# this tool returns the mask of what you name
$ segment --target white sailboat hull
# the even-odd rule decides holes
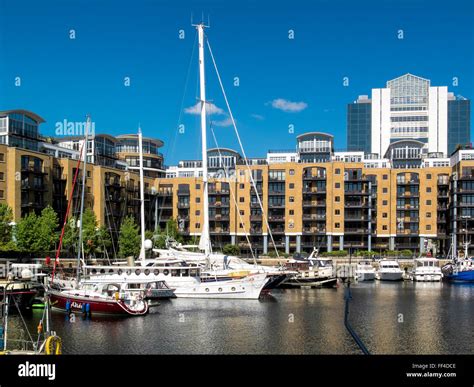
[[[121,274],[114,273],[100,274],[90,274],[89,280],[100,279],[135,282],[139,280],[146,281],[155,281],[164,280],[168,286],[174,289],[175,296],[179,298],[196,298],[219,299],[259,299],[263,288],[269,279],[266,273],[256,274],[251,274],[243,278],[220,280],[212,280],[212,278],[208,278],[204,280],[199,277],[189,276],[174,276],[169,273],[164,275],[161,269],[159,274],[154,274],[152,270],[147,275],[143,272],[144,268],[138,268],[139,274],[136,274],[134,270],[127,274],[127,270],[122,270]]]

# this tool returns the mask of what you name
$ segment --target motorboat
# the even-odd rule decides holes
[[[279,287],[285,288],[300,287],[304,286],[311,287],[334,287],[337,283],[337,278],[334,273],[333,260],[328,258],[318,257],[318,250],[315,248],[308,258],[298,255],[288,261],[285,266],[286,269],[297,273],[284,281]]]
[[[376,274],[375,268],[372,265],[370,261],[362,261],[357,264],[355,271],[354,276],[357,281],[370,281],[375,280]]]
[[[412,278],[414,281],[429,282],[440,282],[443,276],[440,266],[439,268],[439,261],[435,258],[431,258],[427,257],[425,258],[418,258],[414,260],[415,265],[412,274]]]
[[[403,279],[403,272],[400,268],[399,263],[395,260],[383,259],[379,261],[379,270],[377,271],[376,278],[382,281],[399,281]]]

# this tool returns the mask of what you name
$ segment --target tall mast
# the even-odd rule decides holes
[[[82,184],[81,200],[80,209],[79,232],[78,250],[77,259],[77,284],[79,284],[80,278],[80,270],[81,264],[80,264],[82,248],[83,240],[83,217],[84,205],[86,186],[87,164],[88,142],[88,137],[90,122],[90,117],[88,114],[86,122],[84,141],[83,165]]]
[[[141,127],[139,127],[138,132],[139,150],[140,182],[140,206],[141,228],[141,247],[139,256],[139,260],[140,260],[143,266],[145,262],[145,217],[144,194],[144,184],[143,161],[143,143]]]
[[[205,25],[203,23],[196,25],[198,31],[199,51],[199,63],[200,85],[201,118],[201,129],[202,151],[202,164],[203,174],[202,178],[203,188],[203,225],[201,237],[199,245],[202,250],[204,250],[206,257],[210,254],[211,251],[209,229],[209,215],[208,192],[208,178],[207,155],[207,145],[206,122],[206,102],[205,79],[204,36],[204,31]]]

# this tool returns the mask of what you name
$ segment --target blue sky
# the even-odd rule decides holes
[[[336,149],[346,147],[346,105],[374,87],[383,87],[386,81],[408,72],[430,79],[433,85],[447,85],[450,91],[472,99],[474,95],[474,2],[469,0],[431,1],[426,0],[378,1],[317,0],[313,1],[190,1],[46,0],[40,1],[0,0],[0,109],[22,108],[34,111],[47,121],[42,127],[42,134],[53,135],[56,121],[82,121],[88,112],[96,125],[96,131],[117,134],[135,132],[140,121],[144,135],[164,139],[165,164],[172,164],[181,159],[200,158],[199,117],[184,110],[194,105],[199,92],[197,86],[197,46],[191,56],[196,32],[190,24],[192,14],[196,22],[203,14],[210,17],[211,27],[207,32],[247,154],[252,157],[265,156],[267,149],[294,149],[296,135],[309,131],[325,131],[335,135]],[[207,77],[208,99],[225,111],[225,105],[208,55]],[[213,126],[219,146],[239,149],[231,126]],[[226,124],[226,114],[211,116],[216,123]],[[185,124],[185,134],[178,133],[178,124]],[[21,87],[15,86],[15,77],[21,77]],[[185,39],[179,39],[179,30],[185,30]],[[288,30],[294,30],[294,39],[288,39]],[[130,77],[130,87],[124,85],[124,77]],[[343,86],[343,77],[349,77],[349,86]],[[459,86],[452,86],[453,77],[458,77]],[[234,87],[234,77],[238,77],[241,85]],[[70,30],[75,30],[75,39],[70,39]],[[289,133],[289,125],[294,125],[294,134]],[[399,30],[403,30],[403,39],[399,39]],[[215,145],[209,134],[209,146]]]

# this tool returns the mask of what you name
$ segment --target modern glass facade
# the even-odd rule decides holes
[[[349,151],[364,151],[366,154],[371,152],[371,102],[365,102],[363,103],[353,103],[348,105],[347,114],[347,146]]]
[[[470,143],[470,100],[464,99],[448,100],[448,151],[450,155],[455,150],[458,145],[465,145]]]

